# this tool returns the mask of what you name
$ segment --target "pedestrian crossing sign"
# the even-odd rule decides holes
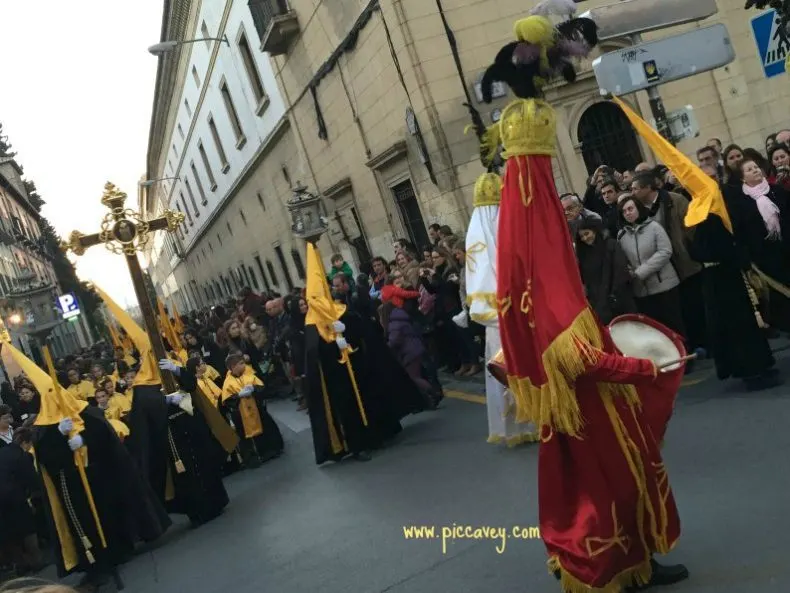
[[[751,21],[752,29],[765,76],[770,78],[786,72],[785,63],[790,53],[790,37],[782,32],[780,26],[780,19],[775,10],[771,10],[754,17]]]

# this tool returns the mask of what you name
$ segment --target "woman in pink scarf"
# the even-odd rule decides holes
[[[757,273],[770,291],[770,302],[769,325],[790,332],[790,218],[790,195],[782,186],[769,184],[765,174],[755,161],[747,158],[740,163],[740,171],[743,182],[740,188],[734,187],[727,197],[727,204],[734,226],[736,244],[742,251],[744,268]]]

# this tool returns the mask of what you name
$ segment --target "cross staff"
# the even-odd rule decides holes
[[[105,186],[101,202],[110,209],[102,221],[100,232],[88,235],[75,230],[70,235],[68,241],[61,246],[66,251],[71,251],[78,256],[83,255],[88,248],[102,243],[113,253],[124,255],[129,269],[137,299],[155,356],[159,360],[167,358],[166,349],[157,328],[155,312],[147,292],[142,270],[137,257],[137,252],[143,250],[151,239],[151,233],[161,230],[171,233],[175,232],[184,219],[183,213],[166,210],[163,216],[147,221],[142,219],[139,213],[123,207],[128,196],[109,181]],[[178,388],[171,374],[163,373],[162,382],[166,393],[174,393]]]

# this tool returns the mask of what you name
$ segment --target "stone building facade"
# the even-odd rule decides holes
[[[279,241],[294,284],[300,275],[289,252],[303,249],[292,240],[284,205],[296,180],[323,196],[332,228],[322,241],[325,257],[338,250],[357,268],[372,255],[392,256],[392,239],[406,237],[419,246],[427,241],[426,225],[438,223],[463,231],[470,215],[473,183],[481,172],[475,135],[463,133],[470,121],[466,93],[489,125],[510,99],[506,92],[491,105],[482,104],[475,86],[501,46],[511,40],[513,22],[526,14],[532,2],[519,0],[283,0],[235,0],[245,6],[257,34],[258,57],[266,56],[285,108],[277,142],[262,152],[234,196],[228,217],[243,207],[252,233],[214,252],[218,268],[244,266],[258,272],[254,252],[264,260],[274,258],[275,273],[282,268],[271,247]],[[790,119],[782,105],[790,90],[786,75],[768,79],[764,76],[750,24],[751,13],[744,11],[742,0],[718,0],[719,14],[706,21],[644,35],[645,41],[718,22],[726,23],[738,58],[730,66],[660,87],[667,111],[692,104],[701,129],[700,137],[682,141],[678,147],[690,154],[712,137],[762,149],[766,135],[790,125]],[[558,110],[558,154],[554,165],[558,190],[583,192],[589,173],[603,161],[624,170],[652,157],[649,150],[635,135],[618,109],[600,96],[589,62],[574,84],[555,84],[546,95]],[[648,120],[651,114],[645,92],[624,98]],[[633,40],[625,39],[604,43],[601,52],[627,46]],[[205,270],[196,260],[186,265],[201,283]],[[583,11],[612,1],[591,0],[580,5]],[[459,72],[448,29],[457,47]],[[266,211],[259,205],[258,194],[265,195]]]

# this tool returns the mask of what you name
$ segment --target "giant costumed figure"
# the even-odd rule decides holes
[[[497,231],[502,180],[497,173],[490,171],[480,176],[475,184],[473,204],[474,208],[466,236],[466,270],[467,304],[469,308],[469,317],[486,328],[485,343],[487,360],[494,357],[501,347],[496,301],[496,271]],[[512,394],[489,371],[486,375],[486,402],[488,417],[489,443],[504,443],[510,447],[537,440],[536,428],[530,423],[520,424],[516,423],[515,404]]]
[[[640,402],[640,396],[674,398],[675,393],[661,392],[659,370],[651,360],[623,356],[617,351],[607,329],[598,320],[586,300],[567,224],[554,183],[551,160],[556,151],[556,114],[542,97],[541,89],[558,75],[571,83],[577,75],[571,59],[588,55],[598,39],[594,21],[573,18],[555,27],[545,16],[532,15],[515,23],[515,41],[503,47],[481,81],[484,100],[490,103],[493,82],[506,82],[517,98],[504,108],[500,120],[486,132],[481,150],[489,158],[500,143],[505,164],[497,246],[497,304],[507,380],[517,403],[517,420],[534,422],[540,432],[538,501],[541,535],[547,549],[549,570],[560,580],[563,592],[614,593],[633,587],[674,583],[689,576],[684,566],[662,566],[653,559],[653,553],[669,553],[680,537],[680,521],[658,445],[668,418],[655,419]]]

